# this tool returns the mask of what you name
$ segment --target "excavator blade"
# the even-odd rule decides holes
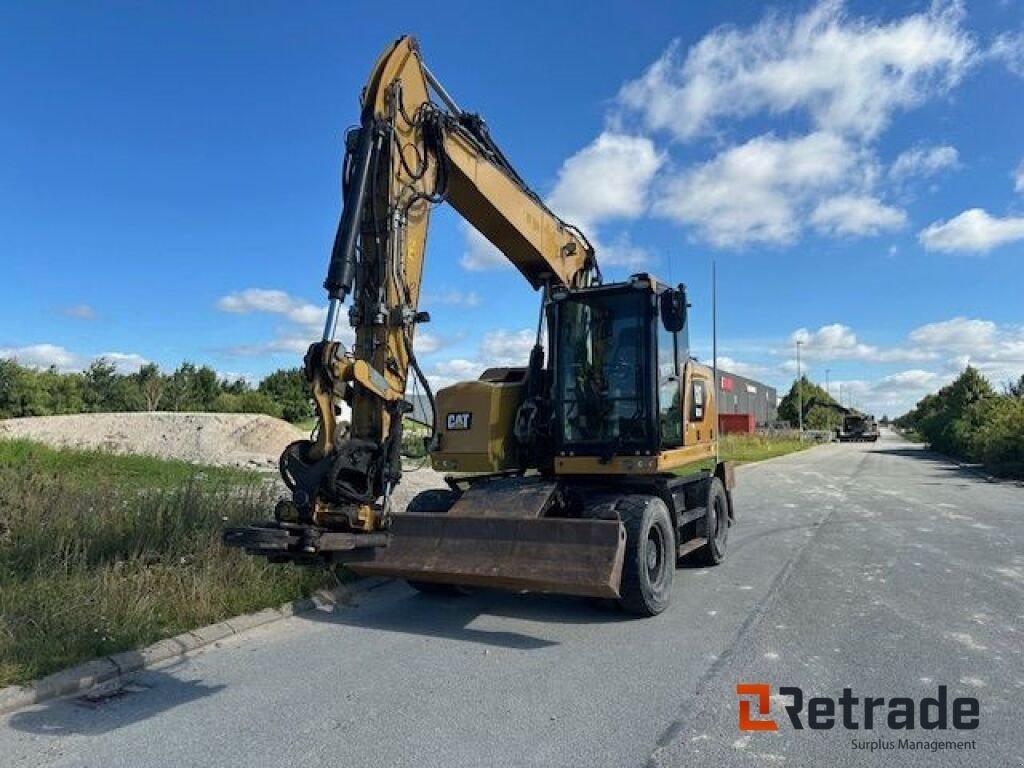
[[[420,514],[409,513],[394,516],[389,545],[375,550],[371,560],[351,563],[350,568],[358,573],[441,583],[612,598],[618,597],[625,546],[625,531],[619,521],[546,518]]]

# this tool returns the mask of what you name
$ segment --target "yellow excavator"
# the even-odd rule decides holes
[[[461,110],[424,64],[416,41],[407,35],[388,47],[376,62],[361,98],[361,123],[347,135],[343,175],[343,209],[324,286],[330,299],[322,341],[312,344],[303,362],[319,420],[310,440],[293,443],[282,454],[279,470],[292,495],[278,503],[272,520],[226,531],[224,542],[277,562],[343,562],[358,573],[400,577],[421,591],[446,591],[469,585],[612,598],[633,615],[653,616],[668,607],[676,562],[686,556],[712,566],[724,558],[732,519],[733,468],[718,460],[715,371],[690,358],[686,290],[640,273],[620,283],[604,283],[593,248],[582,231],[559,218],[514,170],[478,115]],[[418,305],[431,207],[447,202],[506,257],[540,295],[536,343],[524,367],[487,369],[476,381],[458,383],[433,394],[415,355],[415,328],[430,318]],[[402,424],[412,409],[406,393],[412,375],[431,405],[433,428],[428,447],[433,468],[446,473],[447,489],[421,492],[401,511],[390,502],[402,475]],[[345,299],[355,340],[350,350],[334,339]],[[351,405],[351,429],[340,428],[340,403]]]

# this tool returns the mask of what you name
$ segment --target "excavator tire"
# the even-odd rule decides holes
[[[620,606],[628,613],[643,617],[650,617],[662,613],[669,605],[676,562],[675,535],[668,507],[659,497],[645,495],[628,495],[619,499],[615,506],[626,532],[626,547],[620,587]]]
[[[698,535],[704,536],[708,543],[694,553],[694,558],[697,563],[707,566],[712,566],[721,563],[725,558],[730,524],[729,517],[729,505],[725,490],[720,479],[716,477],[711,480],[709,486],[705,517],[703,523],[698,525]]]
[[[431,489],[420,493],[412,499],[406,508],[406,512],[418,514],[446,514],[458,498],[459,494],[451,490],[445,489]],[[434,596],[454,596],[465,594],[465,590],[457,585],[415,580],[407,580],[408,585],[422,594]]]

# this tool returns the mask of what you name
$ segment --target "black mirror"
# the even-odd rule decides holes
[[[677,289],[670,289],[663,292],[660,296],[660,310],[662,322],[665,330],[674,333],[681,331],[686,326],[687,314],[687,302],[685,285],[680,284]]]

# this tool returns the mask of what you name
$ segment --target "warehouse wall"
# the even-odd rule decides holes
[[[753,414],[757,425],[763,425],[777,420],[777,393],[775,389],[759,382],[719,369],[719,393],[720,401],[719,412],[725,414]]]

